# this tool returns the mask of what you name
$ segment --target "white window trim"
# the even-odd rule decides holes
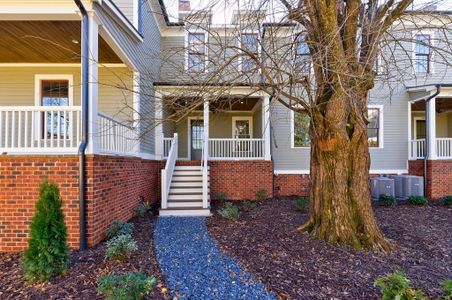
[[[368,105],[368,109],[373,108],[379,109],[379,133],[378,137],[379,145],[378,147],[369,147],[369,149],[380,149],[384,148],[384,105]],[[309,146],[295,146],[294,143],[294,113],[296,113],[292,110],[289,112],[291,113],[290,120],[290,128],[291,148],[294,149],[308,149],[311,147]]]
[[[258,57],[260,58],[262,54],[261,53],[262,49],[261,48],[261,40],[258,29],[253,31],[246,31],[240,32],[240,36],[238,40],[238,48],[241,49],[242,49],[243,45],[242,44],[242,35],[256,35],[257,37],[257,45]],[[239,71],[240,72],[242,72],[242,56],[239,56],[238,60],[239,66],[238,65]],[[261,68],[259,66],[258,70],[258,74],[262,73],[261,72]]]
[[[430,47],[433,48],[434,46],[434,32],[430,30],[417,30],[412,32],[412,70],[413,74],[424,75],[434,74],[435,73],[434,66],[434,52],[430,50],[431,52],[429,64],[429,71],[428,73],[424,72],[416,72],[416,68],[415,64],[416,58],[416,52],[415,48],[417,43],[415,41],[415,36],[418,35],[429,35],[430,37]]]
[[[380,105],[368,105],[367,109],[378,109],[379,111],[379,129],[378,140],[379,146],[377,147],[369,147],[369,150],[376,149],[383,149],[384,147],[384,105]]]
[[[294,143],[295,134],[294,133],[294,116],[295,112],[292,110],[290,110],[291,114],[290,119],[290,130],[291,136],[290,134],[291,140],[291,148],[294,149],[310,149],[310,146],[295,146]]]
[[[234,138],[235,138],[234,134],[235,136],[236,121],[240,121],[244,120],[249,122],[250,132],[250,138],[253,138],[253,117],[251,116],[233,116],[232,119],[232,132],[231,137]]]
[[[292,52],[294,62],[295,64],[297,50],[296,47],[297,38],[299,35],[303,35],[306,36],[306,33],[302,31],[298,31],[294,33],[292,39],[294,43],[292,44],[296,46],[294,48],[293,46]],[[305,75],[313,75],[314,73],[313,63],[311,59],[310,68],[310,69],[309,73],[305,73]],[[310,57],[311,57],[310,53],[309,56]]]
[[[189,50],[189,35],[192,34],[204,34],[205,53],[204,62],[205,66],[204,67],[204,72],[199,72],[200,73],[198,74],[207,73],[208,69],[208,33],[204,30],[200,29],[197,29],[193,30],[189,30],[185,35],[185,39],[184,43],[185,47],[185,52],[184,57],[185,55],[185,60],[184,67],[186,72],[193,73],[199,73],[197,72],[190,71],[188,66]]]

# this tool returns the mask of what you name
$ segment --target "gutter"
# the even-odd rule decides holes
[[[87,12],[81,1],[82,0],[74,0],[82,15],[82,47],[81,51],[82,79],[82,97],[81,102],[82,110],[81,114],[82,120],[81,119],[82,124],[81,141],[78,151],[79,161],[79,213],[80,235],[80,250],[87,250],[86,208],[86,154],[88,130],[88,112],[89,94],[88,90],[89,70],[88,68],[89,64],[89,48],[88,44],[89,36],[89,21]]]
[[[426,130],[425,149],[426,150],[424,155],[423,166],[424,186],[424,196],[427,197],[427,183],[428,185],[427,176],[427,167],[428,169],[427,163],[427,159],[429,155],[430,150],[428,146],[428,142],[427,142],[429,138],[428,135],[428,130]],[[427,110],[428,102],[439,94],[441,90],[441,84],[437,84],[436,86],[435,84],[436,90],[436,92],[432,95],[425,99],[425,111],[427,115]]]

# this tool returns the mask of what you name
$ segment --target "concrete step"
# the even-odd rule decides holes
[[[211,216],[210,209],[196,208],[169,208],[167,209],[160,209],[159,214],[161,216]]]

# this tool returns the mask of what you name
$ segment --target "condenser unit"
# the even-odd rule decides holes
[[[394,177],[395,183],[395,193],[397,198],[405,199],[411,196],[424,196],[424,178],[420,176],[404,175],[399,175]]]
[[[371,194],[373,199],[379,199],[380,195],[384,194],[385,195],[394,197],[395,195],[395,186],[394,179],[386,177],[375,177],[370,179],[371,187]]]

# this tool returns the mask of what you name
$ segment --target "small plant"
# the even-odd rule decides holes
[[[247,200],[243,202],[243,208],[245,211],[249,211],[254,209],[258,206],[257,205],[256,203],[249,200]]]
[[[441,282],[441,284],[443,288],[443,293],[442,298],[446,300],[452,300],[452,280],[445,280]]]
[[[106,259],[115,260],[123,260],[131,257],[132,253],[138,250],[137,244],[132,238],[130,234],[122,234],[124,235],[119,235],[113,238],[107,242]]]
[[[417,205],[426,206],[428,204],[428,200],[425,197],[421,196],[410,196],[408,197],[408,201],[410,204]]]
[[[259,202],[260,202],[264,201],[267,197],[267,190],[263,189],[261,189],[257,191],[255,195],[256,196],[256,200]]]
[[[218,213],[223,217],[230,220],[236,220],[238,219],[240,215],[239,208],[231,203],[226,203],[222,208],[218,210]]]
[[[158,280],[154,277],[149,277],[139,271],[135,273],[127,273],[120,275],[112,274],[100,277],[98,281],[98,286],[97,291],[108,300],[136,300],[143,299],[145,295],[149,294]]]
[[[223,192],[217,192],[216,195],[215,199],[221,201],[227,200],[228,198],[227,194]]]
[[[397,201],[395,197],[383,194],[381,194],[378,201],[379,204],[385,206],[393,206],[397,205]]]
[[[304,212],[308,210],[309,206],[309,199],[306,197],[298,197],[294,199],[293,204],[296,210],[302,211]]]
[[[64,220],[64,215],[61,208],[62,204],[58,187],[55,183],[42,182],[39,193],[40,197],[35,206],[36,210],[30,225],[30,239],[28,243],[28,247],[23,254],[22,259],[22,267],[25,273],[26,280],[30,282],[47,282],[54,276],[58,275],[66,271],[69,254],[69,248],[67,242],[67,229]]]
[[[407,279],[405,274],[400,271],[393,273],[379,278],[375,281],[374,286],[378,287],[382,294],[382,300],[392,300],[396,299],[405,300],[421,300],[428,299],[422,291],[413,289],[411,288],[409,279]]]
[[[452,206],[452,196],[447,196],[442,199],[442,204],[445,206]]]
[[[121,235],[131,235],[133,231],[133,224],[129,223],[122,223],[122,222],[118,220],[114,220],[110,226],[107,230],[106,234],[108,239]]]
[[[135,208],[135,216],[140,217],[144,217],[151,209],[150,205],[148,203],[144,202],[140,204]]]

